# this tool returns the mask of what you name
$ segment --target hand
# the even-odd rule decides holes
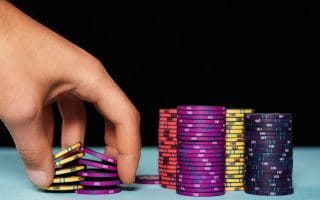
[[[83,101],[91,102],[105,119],[105,138],[106,146],[105,154],[118,159],[118,173],[123,183],[133,183],[140,156],[140,115],[134,106],[105,70],[102,64],[95,58],[80,48],[30,18],[7,2],[0,0],[0,116],[13,138],[24,164],[30,179],[36,186],[47,186],[51,184],[54,170],[52,156],[53,119],[51,107],[52,102],[57,102],[63,119],[62,138],[62,148],[84,140],[86,117]]]

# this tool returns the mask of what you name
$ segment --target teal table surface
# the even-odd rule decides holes
[[[0,200],[14,200],[18,199],[25,200],[63,200],[92,199],[97,200],[104,199],[121,200],[119,199],[136,200],[164,200],[168,199],[172,200],[179,199],[207,199],[230,200],[245,200],[268,199],[273,199],[280,200],[284,199],[297,200],[320,200],[320,148],[305,148],[299,147],[294,149],[294,164],[293,181],[295,193],[291,195],[271,197],[251,195],[241,191],[235,192],[227,192],[224,196],[206,198],[202,197],[187,197],[176,194],[174,190],[163,189],[158,185],[142,185],[138,184],[128,185],[124,185],[124,191],[118,194],[108,195],[93,195],[95,196],[80,195],[72,193],[50,193],[42,192],[34,188],[32,184],[30,184],[26,175],[21,161],[15,149],[13,148],[0,148]],[[143,148],[142,155],[138,171],[138,174],[157,174],[157,162],[158,154],[156,148],[148,147],[150,148]],[[103,148],[93,148],[101,152]]]

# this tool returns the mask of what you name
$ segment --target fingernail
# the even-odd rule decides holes
[[[38,187],[45,187],[50,185],[52,181],[51,177],[49,177],[47,172],[46,171],[38,170],[29,170],[28,173],[30,179],[33,184]]]

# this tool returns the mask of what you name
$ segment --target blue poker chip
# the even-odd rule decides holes
[[[289,166],[293,165],[293,161],[292,159],[287,161],[263,161],[265,162],[250,160],[252,159],[248,159],[247,161],[246,159],[246,164],[250,166],[253,165],[257,165],[272,166]]]
[[[251,169],[255,170],[253,169],[260,170],[269,170],[267,171],[272,170],[270,171],[274,170],[272,171],[287,170],[292,170],[293,168],[292,164],[291,166],[281,166],[279,165],[275,166],[259,165],[246,165],[246,169],[248,170],[248,169],[252,170]]]
[[[246,151],[250,153],[250,152],[257,153],[292,153],[293,151],[293,149],[291,148],[270,148],[272,149],[268,148],[247,148]]]
[[[281,136],[292,135],[292,132],[271,132],[255,131],[249,131],[249,130],[245,132],[245,135],[248,136]]]
[[[248,161],[248,160],[256,162],[271,162],[269,161],[273,162],[292,161],[293,159],[293,157],[280,157],[276,158],[270,157],[245,157],[246,160]]]
[[[286,152],[275,153],[259,152],[245,152],[245,156],[249,157],[250,160],[250,157],[262,157],[273,158],[288,157],[292,157],[293,153],[291,152],[286,153]]]
[[[292,114],[290,113],[251,113],[253,114],[248,114],[244,117],[249,120],[260,119],[292,119]]]
[[[288,132],[292,131],[292,127],[270,127],[272,128],[266,127],[250,127],[246,126],[246,131],[256,131],[271,132],[277,132],[275,131],[282,132]]]
[[[248,173],[261,174],[270,174],[274,175],[281,174],[292,174],[293,169],[292,171],[292,169],[280,170],[264,170],[254,169],[246,168],[246,172]]]
[[[257,180],[268,179],[285,179],[290,178],[290,179],[292,178],[292,174],[291,173],[285,174],[258,174],[254,172],[250,171],[246,171],[245,177],[247,178],[245,179],[251,179],[253,178]]]
[[[292,186],[292,181],[288,182],[278,182],[274,183],[262,182],[255,182],[246,180],[245,183],[246,186],[253,187],[288,187]]]
[[[292,144],[292,140],[262,140],[264,141],[258,140],[246,139],[246,144],[251,145],[251,144],[264,145],[276,145],[283,144],[281,145],[286,144]]]
[[[293,136],[291,135],[286,135],[270,136],[266,135],[262,136],[249,135],[245,135],[245,139],[250,140],[262,141],[271,140],[292,140]]]
[[[275,118],[271,119],[272,118],[266,119],[259,118],[255,118],[253,119],[247,119],[246,122],[251,123],[291,123],[294,121],[291,119],[283,119],[277,118],[279,119]]]
[[[246,127],[249,128],[259,128],[257,127],[262,128],[283,128],[292,127],[292,123],[252,123],[247,121],[245,124]]]
[[[292,178],[291,177],[289,178],[262,178],[264,177],[259,178],[249,177],[251,176],[247,177],[247,175],[245,175],[245,179],[244,179],[245,181],[258,182],[274,183],[283,182],[292,182]]]
[[[261,143],[257,144],[246,144],[247,149],[248,148],[253,148],[251,149],[258,148],[270,149],[279,148],[293,148],[293,144],[292,143],[288,144],[266,144]]]

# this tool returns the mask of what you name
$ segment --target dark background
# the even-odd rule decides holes
[[[111,8],[92,0],[84,4],[79,3],[71,7],[54,1],[38,2],[33,4],[28,1],[12,1],[15,5],[34,18],[96,56],[104,63],[108,71],[137,107],[142,116],[142,137],[143,145],[157,145],[157,121],[159,108],[174,107],[179,104],[195,104],[224,105],[228,107],[246,107],[253,108],[258,112],[292,112],[294,116],[294,145],[320,145],[320,140],[313,139],[317,134],[315,113],[318,88],[318,78],[315,69],[320,65],[317,60],[319,52],[319,30],[319,10],[311,8],[288,9],[272,8],[250,8],[232,4],[221,5],[207,15],[201,16],[197,14],[169,16],[134,15],[120,16],[109,15]],[[91,105],[86,105],[88,113],[88,126],[86,140],[86,145],[103,145],[103,120]],[[0,145],[7,146],[13,145],[13,140],[1,124],[0,129]],[[55,145],[59,145],[61,120],[56,111],[56,122]]]

